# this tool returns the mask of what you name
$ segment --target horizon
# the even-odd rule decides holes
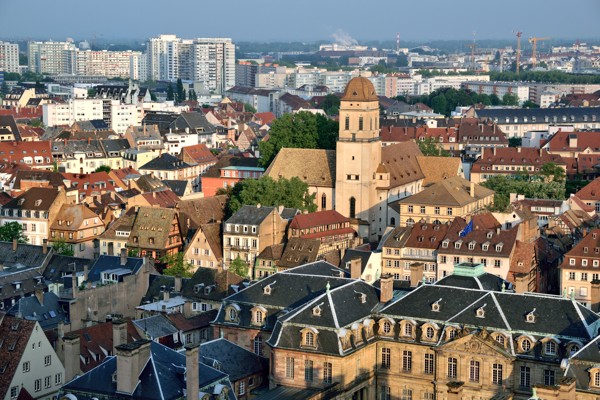
[[[595,19],[600,13],[600,2],[592,0],[572,0],[569,8],[581,11],[573,14],[577,18],[568,18],[554,11],[564,4],[556,0],[521,2],[514,0],[485,4],[485,8],[474,0],[456,0],[452,5],[440,0],[423,4],[411,4],[403,7],[391,2],[375,7],[371,18],[365,18],[365,14],[356,0],[332,0],[326,3],[310,0],[300,3],[290,3],[278,10],[274,9],[270,0],[257,0],[251,4],[245,3],[233,4],[234,12],[220,18],[223,8],[216,4],[202,4],[189,0],[175,0],[170,8],[136,0],[125,2],[106,0],[102,8],[73,0],[62,0],[60,9],[55,3],[38,0],[30,0],[27,6],[36,11],[27,16],[27,24],[23,24],[21,18],[14,18],[23,12],[23,3],[16,0],[3,0],[0,4],[0,25],[4,28],[0,35],[8,40],[50,40],[63,41],[67,39],[111,41],[119,40],[143,41],[167,32],[182,38],[209,37],[230,37],[236,42],[280,43],[293,42],[312,43],[320,41],[336,42],[336,38],[349,43],[381,42],[394,41],[399,31],[401,47],[403,42],[510,40],[514,38],[513,31],[521,30],[524,38],[548,36],[553,40],[594,40],[600,37],[600,28]],[[63,17],[66,9],[72,18],[66,24]],[[398,12],[384,12],[390,6]],[[265,17],[265,8],[272,14]],[[494,21],[490,21],[489,15],[494,15]]]

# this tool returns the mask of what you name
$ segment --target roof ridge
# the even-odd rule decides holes
[[[509,331],[513,330],[512,329],[506,318],[506,317],[496,297],[494,292],[490,292],[492,298],[498,309],[501,316]]]
[[[153,356],[151,350],[150,353],[149,362],[153,363],[152,364],[152,367],[154,371],[156,378],[158,386],[161,399],[164,400],[164,396],[162,388],[161,381],[159,377],[158,371],[157,371]],[[138,384],[140,383],[139,381]]]
[[[326,293],[329,303],[330,303],[330,307],[334,321],[335,327],[339,329],[340,328],[339,323],[337,318],[337,314],[335,310],[335,307],[333,301],[331,297],[331,294],[329,290],[328,289]]]
[[[449,318],[445,321],[449,322],[470,308],[475,304],[483,299],[491,293],[492,292],[486,292],[484,295],[478,298],[473,302],[466,307],[455,315],[450,318]]]
[[[594,337],[595,336],[590,333],[590,328],[589,324],[585,321],[585,319],[578,306],[579,303],[576,302],[576,300],[571,300],[571,302],[575,309],[577,313],[587,332],[590,339],[593,339]]]

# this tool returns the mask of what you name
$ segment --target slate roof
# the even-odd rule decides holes
[[[264,173],[276,180],[282,177],[288,179],[293,177],[297,177],[310,186],[331,187],[335,186],[336,174],[336,159],[334,150],[309,149],[291,148],[282,148],[277,154],[275,158]]]
[[[267,359],[245,349],[230,341],[223,338],[217,339],[202,343],[200,347],[200,358],[202,362],[208,365],[216,361],[220,368],[218,369],[229,375],[230,380],[235,381],[257,374],[267,374],[269,368]]]
[[[41,268],[50,254],[50,250],[44,255],[43,246],[39,246],[19,243],[17,246],[16,251],[13,251],[13,242],[0,242],[0,264],[3,268],[4,272],[8,272],[9,267],[17,269],[27,267]]]
[[[470,197],[470,182],[461,177],[453,177],[439,182],[425,188],[420,192],[400,200],[397,203],[410,204],[415,204],[451,206],[461,207],[492,195],[495,192],[480,185],[475,184],[475,197]]]
[[[86,265],[89,269],[93,262],[93,260],[56,254],[53,254],[44,269],[43,276],[45,281],[52,283],[62,283],[64,276],[72,274],[75,268],[75,272],[83,272]]]
[[[184,374],[186,362],[186,356],[155,342],[150,342],[150,361],[145,364],[139,376],[140,384],[138,384],[132,396],[121,396],[126,399],[171,400],[179,399],[185,397],[184,393],[185,385]],[[112,378],[117,369],[117,361],[116,356],[110,356],[102,364],[63,386],[62,392],[67,394],[71,390],[77,393],[78,398],[88,400],[95,395],[100,397],[105,396],[116,396],[117,383]],[[230,388],[229,400],[235,400],[234,392],[231,388],[231,384],[226,374],[204,364],[199,363],[199,381],[200,391],[213,393],[215,385],[221,384]],[[128,346],[139,346],[141,340]]]
[[[186,188],[188,187],[189,183],[189,181],[183,180],[163,180],[162,182],[174,193],[179,197],[181,197],[185,195]]]
[[[215,129],[213,125],[209,123],[204,114],[200,112],[182,112],[176,119],[169,124],[169,128],[173,131],[183,131],[187,128],[191,131],[200,134],[211,134],[215,132]]]
[[[38,322],[43,330],[51,330],[57,328],[59,323],[68,321],[68,316],[63,310],[62,306],[59,302],[59,297],[52,292],[43,292],[43,304],[41,304],[36,295],[21,298],[8,310],[7,314],[17,317]]]
[[[13,303],[8,299],[17,299],[32,294],[36,289],[41,288],[45,290],[47,286],[43,278],[40,273],[39,267],[25,267],[20,265],[9,268],[4,268],[0,273],[0,285],[1,289],[0,294],[0,304],[4,307],[10,307]],[[19,288],[15,283],[20,283]]]
[[[479,276],[463,276],[456,274],[452,274],[442,278],[435,283],[436,285],[443,286],[459,287],[469,289],[475,289],[499,292],[505,290],[512,290],[512,284],[495,275],[487,273],[485,273]]]
[[[119,256],[100,255],[95,261],[88,274],[88,282],[96,282],[100,281],[102,272],[114,269],[129,269],[133,274],[137,274],[139,270],[143,267],[144,262],[144,258],[128,257],[125,265],[121,265],[121,257]]]
[[[139,189],[143,192],[151,192],[155,191],[166,190],[167,186],[164,182],[148,173],[139,177],[135,182]]]
[[[176,157],[168,153],[163,153],[158,157],[153,159],[138,169],[143,170],[154,170],[167,171],[174,171],[186,168],[189,168],[193,166],[185,162],[180,160]]]
[[[475,111],[478,118],[484,118],[493,120],[500,124],[506,124],[517,125],[515,124],[568,123],[590,121],[595,119],[600,122],[600,108],[593,108],[587,107],[583,108],[569,107],[559,108],[531,108],[527,109],[517,108],[492,108],[480,109]],[[556,116],[556,121],[553,120]],[[505,121],[508,117],[508,122]],[[546,123],[546,116],[548,120]]]
[[[277,207],[261,206],[260,207],[249,205],[244,205],[234,214],[225,222],[228,224],[235,224],[256,225],[260,225],[274,210],[277,214]]]
[[[21,361],[32,333],[36,326],[36,322],[16,318],[6,315],[0,322],[0,339],[4,345],[0,347],[0,368],[3,372],[0,376],[0,398],[6,398],[12,381],[18,369],[21,365]]]
[[[152,316],[145,318],[134,320],[133,323],[136,327],[146,335],[147,335],[149,339],[154,340],[168,336],[178,333],[178,329],[162,314],[157,314]]]

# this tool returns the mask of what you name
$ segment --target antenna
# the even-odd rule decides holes
[[[400,34],[398,31],[396,34],[396,53],[399,54],[400,50]]]

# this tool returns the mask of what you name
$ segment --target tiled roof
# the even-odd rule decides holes
[[[166,245],[170,244],[168,240],[173,222],[176,217],[175,209],[146,207],[140,207],[137,212],[131,233],[128,239],[128,246],[135,248],[139,248],[164,250]],[[137,242],[135,242],[134,238],[137,238]]]
[[[282,255],[279,261],[278,266],[286,268],[290,268],[316,261],[320,245],[320,240],[314,239],[309,239],[293,237],[294,238],[289,238]]]
[[[578,244],[565,254],[564,260],[559,268],[568,269],[594,270],[598,268],[593,266],[593,260],[600,261],[600,229],[596,228],[586,235]],[[585,266],[583,265],[584,259],[586,264]]]
[[[187,236],[187,230],[191,228],[196,228],[201,225],[211,223],[218,223],[222,222],[225,215],[224,211],[227,197],[223,195],[215,196],[197,199],[183,200],[179,201],[177,205],[179,221],[184,236]]]
[[[478,172],[483,171],[492,166],[499,165],[532,166],[538,168],[548,163],[553,163],[559,165],[565,165],[565,162],[561,156],[556,154],[551,154],[544,150],[533,148],[520,147],[516,148],[512,147],[507,147],[503,148],[500,147],[496,148],[484,148],[482,155],[473,165],[472,171]],[[493,173],[500,173],[505,172],[514,174],[514,171],[493,170]]]
[[[425,178],[416,158],[422,155],[417,144],[412,141],[404,143],[401,143],[383,147],[381,155],[381,163],[390,175],[390,181],[389,188],[393,188]]]
[[[432,249],[436,250],[449,231],[450,225],[445,224],[415,223],[405,243],[404,247],[417,248]]]
[[[11,316],[5,316],[0,322],[0,336],[3,346],[0,346],[0,368],[3,372],[0,376],[0,398],[11,397],[7,395],[11,383],[21,364],[21,360],[23,356],[32,333],[36,326],[36,322],[15,318]]]
[[[575,195],[580,199],[586,201],[586,200],[595,201],[600,201],[600,178],[596,178],[581,189]]]
[[[39,211],[48,211],[59,195],[59,190],[54,188],[39,188],[35,187],[28,190],[3,206],[3,208]]]
[[[516,242],[518,227],[507,230],[502,230],[498,232],[494,230],[474,230],[461,237],[455,234],[447,236],[438,250],[439,254],[457,254],[475,256],[501,257],[505,258],[511,255]],[[448,240],[447,248],[443,243]]]
[[[257,168],[259,159],[257,158],[238,157],[231,155],[227,155],[220,158],[215,165],[211,166],[201,177],[213,178],[221,176],[221,169],[228,167],[236,167],[241,170],[244,170],[245,167],[253,168]]]
[[[152,207],[173,208],[178,204],[179,198],[172,190],[168,189],[169,190],[155,191],[150,193],[146,193],[140,194]]]
[[[288,179],[295,177],[299,178],[310,186],[329,187],[334,187],[336,178],[335,172],[336,170],[336,160],[335,151],[331,150],[291,148],[282,148],[264,174],[276,180],[282,177]]]
[[[342,224],[350,221],[350,218],[345,217],[335,210],[324,210],[326,211],[321,211],[303,214],[299,214],[295,216],[290,224],[290,229],[304,229],[321,226],[336,224]]]
[[[88,196],[98,195],[104,192],[111,191],[115,191],[115,187],[112,179],[107,172],[103,171],[86,174],[62,173],[65,180],[70,180],[72,188],[77,188],[79,193],[83,193]]]
[[[494,194],[493,191],[477,184],[474,184],[475,197],[471,197],[470,192],[470,182],[461,177],[452,177],[434,184],[413,195],[398,201],[399,203],[410,204],[414,204],[452,206],[463,206],[485,198]]]
[[[217,159],[211,152],[205,144],[198,144],[191,146],[183,147],[181,150],[182,154],[184,153],[195,161],[196,163],[201,164],[212,163],[216,163]]]
[[[52,156],[51,145],[49,141],[36,141],[32,142],[0,142],[0,160],[15,162],[23,162],[24,157],[31,157],[34,161],[36,157],[41,157],[43,158],[42,162],[32,162],[32,165],[39,165],[41,166],[52,165]]]
[[[84,220],[92,218],[98,218],[98,224],[103,226],[103,222],[98,217],[95,213],[86,206],[82,204],[63,204],[60,209],[50,227],[52,229],[78,231],[85,228],[85,226],[83,226]],[[97,224],[91,223],[95,225]]]
[[[552,152],[561,152],[565,151],[576,152],[580,152],[589,148],[594,152],[600,152],[600,131],[570,132],[561,130],[555,133],[550,139],[546,146],[547,149]],[[571,143],[575,143],[575,146],[571,147]]]
[[[417,159],[418,164],[425,177],[423,184],[424,186],[441,181],[442,180],[453,177],[458,175],[462,168],[461,165],[461,159],[457,157],[445,157],[423,156],[418,156]]]

